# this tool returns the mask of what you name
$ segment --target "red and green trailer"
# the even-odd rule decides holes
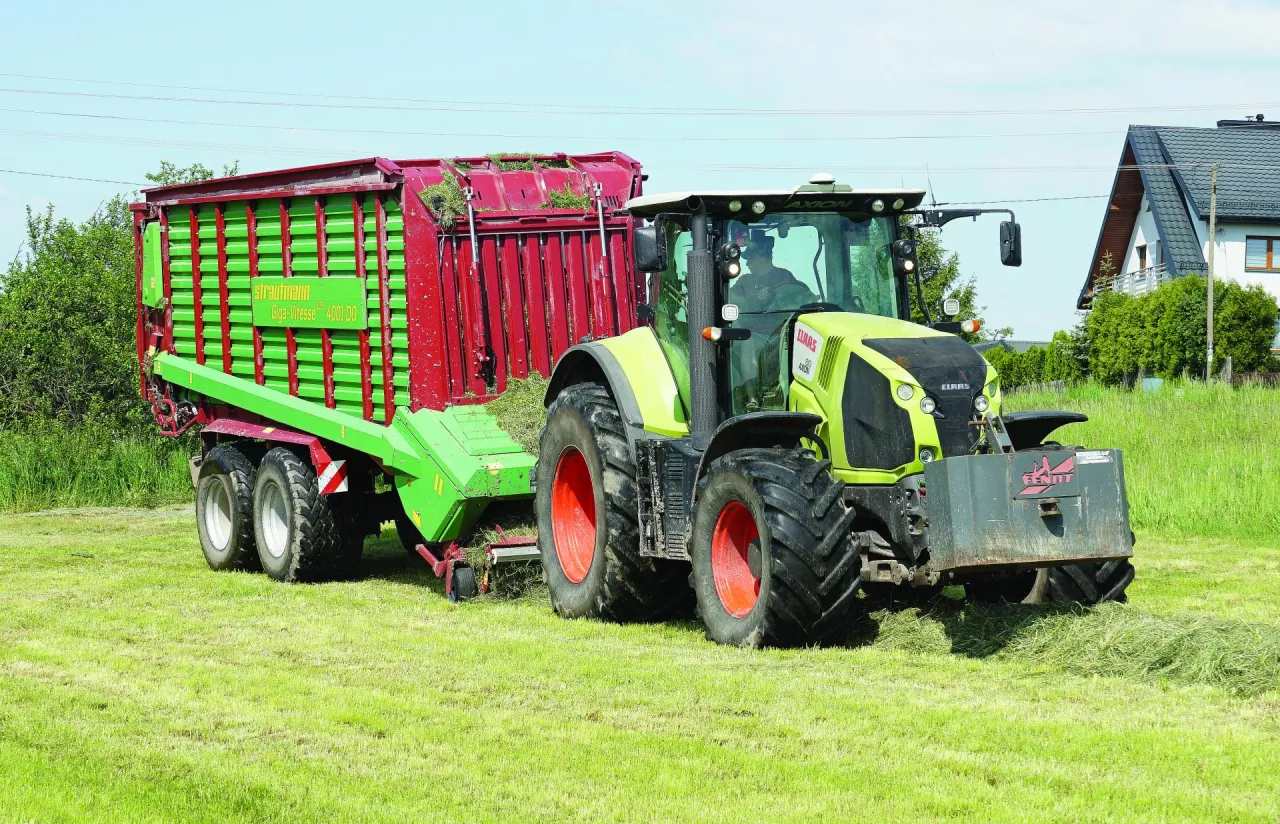
[[[142,390],[164,435],[175,436],[199,426],[201,450],[192,461],[201,542],[210,565],[220,569],[258,568],[283,581],[314,581],[351,574],[365,537],[392,519],[455,591],[455,566],[464,596],[475,582],[456,544],[494,500],[530,498],[530,473],[536,459],[508,436],[482,408],[516,380],[548,375],[564,351],[584,340],[615,336],[635,328],[645,282],[630,265],[633,221],[620,207],[643,187],[641,165],[621,152],[596,154],[408,160],[364,159],[148,189],[133,209],[137,256],[137,343]],[[513,557],[537,557],[513,539],[505,550]]]

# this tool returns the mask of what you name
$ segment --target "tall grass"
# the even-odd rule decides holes
[[[191,446],[157,436],[116,434],[103,427],[67,427],[50,425],[31,432],[0,431],[0,513],[80,506],[148,506],[189,500],[192,494],[186,462]]]
[[[1084,412],[1091,420],[1059,429],[1052,437],[1064,443],[1123,449],[1133,528],[1172,535],[1271,541],[1280,539],[1280,391],[1250,385],[1236,389],[1218,384],[1186,383],[1152,392],[1130,391],[1087,384],[1057,394],[1050,392],[1018,393],[1006,398],[1005,410],[1059,409]]]

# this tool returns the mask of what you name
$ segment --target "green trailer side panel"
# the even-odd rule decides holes
[[[143,232],[143,267],[142,300],[144,305],[153,308],[160,308],[163,304],[163,278],[161,225],[157,222],[148,223]]]

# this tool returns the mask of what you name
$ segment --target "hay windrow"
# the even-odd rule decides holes
[[[540,434],[546,420],[546,411],[542,403],[550,382],[535,371],[528,379],[509,378],[505,393],[484,406],[485,410],[495,417],[499,426],[527,451],[536,455],[538,451]]]

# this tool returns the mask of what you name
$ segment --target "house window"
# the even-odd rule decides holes
[[[1248,236],[1246,240],[1246,250],[1245,269],[1249,271],[1280,271],[1280,237],[1262,237]]]
[[[1148,247],[1145,245],[1138,245],[1135,250],[1138,258],[1138,270],[1144,270],[1147,268],[1147,255]]]

